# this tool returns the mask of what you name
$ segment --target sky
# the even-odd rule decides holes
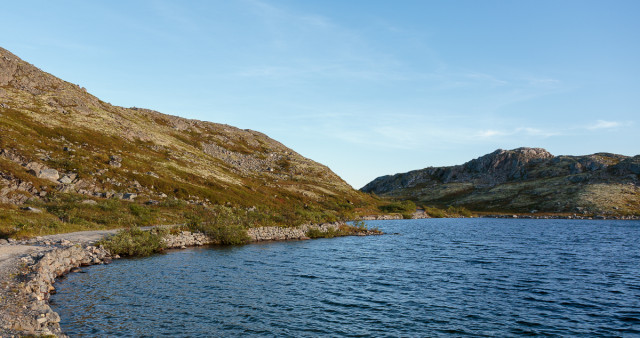
[[[307,157],[326,165],[357,189],[379,176],[434,166],[458,165],[500,148],[543,147],[555,155],[582,155],[600,152],[640,155],[640,1],[504,0],[410,1],[343,0],[105,1],[23,1],[4,1],[0,23],[0,46],[47,72],[81,86],[104,101],[127,107],[143,107],[174,115],[236,126],[262,132]]]

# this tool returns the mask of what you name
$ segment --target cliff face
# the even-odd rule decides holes
[[[22,204],[33,199],[46,199],[55,193],[79,194],[96,198],[114,197],[139,201],[175,198],[195,204],[222,204],[246,207],[264,205],[277,210],[301,207],[338,209],[342,206],[369,203],[369,197],[353,189],[327,167],[302,156],[260,132],[239,129],[231,126],[171,116],[147,109],[118,107],[102,101],[77,85],[66,82],[40,70],[0,47],[0,204]]]
[[[498,150],[461,165],[446,167],[432,167],[389,176],[379,177],[363,187],[362,191],[395,198],[409,199],[419,203],[438,206],[457,205],[480,211],[502,211],[525,212],[533,210],[553,212],[580,212],[640,213],[640,156],[630,157],[614,154],[604,153],[582,156],[554,156],[542,148],[519,148],[512,150]]]

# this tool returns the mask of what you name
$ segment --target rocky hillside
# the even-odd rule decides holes
[[[80,195],[95,201],[112,198],[154,205],[169,199],[196,205],[225,205],[236,208],[260,207],[275,212],[304,213],[331,210],[336,214],[371,205],[372,198],[355,190],[328,168],[302,156],[278,142],[257,131],[239,129],[231,126],[171,116],[147,109],[118,107],[102,101],[77,85],[66,82],[31,65],[4,49],[0,48],[0,203],[6,206],[31,204],[65,194]]]
[[[631,214],[640,214],[640,156],[630,157],[607,153],[600,153],[583,156],[555,156],[542,148],[519,148],[512,150],[498,150],[461,165],[445,167],[432,167],[389,176],[379,177],[363,187],[362,191],[399,199],[408,199],[423,205],[438,206],[463,206],[476,211],[519,212],[541,211],[546,212]]]

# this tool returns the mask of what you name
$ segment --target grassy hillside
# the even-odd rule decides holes
[[[132,223],[140,224],[181,222],[190,214],[212,205],[223,205],[239,213],[254,213],[258,223],[293,225],[302,222],[332,220],[352,217],[356,214],[375,212],[378,202],[368,195],[355,190],[325,166],[308,159],[261,133],[225,125],[176,117],[145,109],[117,107],[96,98],[77,85],[66,82],[42,71],[0,48],[0,237],[19,234],[30,235],[72,230],[111,227]],[[39,210],[25,210],[28,205]]]

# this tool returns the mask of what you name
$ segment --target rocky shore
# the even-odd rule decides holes
[[[496,215],[484,215],[480,217],[487,218],[503,218],[526,219],[569,219],[592,220],[640,220],[640,216],[631,215],[627,216],[617,216],[595,215],[591,216],[581,215],[523,215],[507,215],[500,214]]]
[[[85,232],[39,237],[25,241],[3,240],[0,244],[0,337],[19,337],[27,335],[43,336],[50,335],[65,337],[59,325],[60,317],[50,307],[48,301],[51,294],[55,293],[54,283],[56,279],[70,272],[77,271],[80,267],[98,264],[108,264],[119,256],[112,256],[106,249],[92,245],[97,241],[116,232],[114,231],[90,231]],[[344,223],[336,223],[305,225],[295,228],[265,227],[248,229],[248,234],[252,242],[266,241],[310,239],[305,235],[309,230],[314,229],[324,232],[335,230]],[[165,235],[164,240],[167,248],[182,248],[212,244],[211,240],[203,234],[186,231]]]
[[[477,216],[483,218],[503,218],[526,219],[567,219],[590,220],[640,220],[640,216],[634,215],[590,215],[592,216],[584,215],[579,215],[575,214],[571,215],[539,215],[531,214],[533,215],[502,214],[491,214],[487,215]],[[392,214],[390,215],[379,215],[365,216],[360,219],[364,220],[396,220],[403,219],[402,215],[396,214]],[[411,215],[411,219],[418,219],[431,218],[426,212],[416,212]]]
[[[406,219],[400,214],[385,214],[381,215],[374,215],[364,216],[359,219],[363,220],[393,220]],[[432,218],[430,215],[423,210],[419,210],[417,211],[412,213],[410,218],[408,219],[421,219]]]
[[[109,264],[112,258],[106,250],[90,245],[84,246],[64,240],[58,242],[49,244],[35,243],[35,245],[41,247],[30,254],[15,260],[18,265],[9,276],[2,276],[2,288],[0,292],[2,310],[0,310],[0,332],[5,336],[9,337],[27,335],[49,335],[64,336],[59,325],[60,317],[50,307],[48,301],[51,294],[55,292],[54,284],[55,279],[80,267],[96,264]]]

